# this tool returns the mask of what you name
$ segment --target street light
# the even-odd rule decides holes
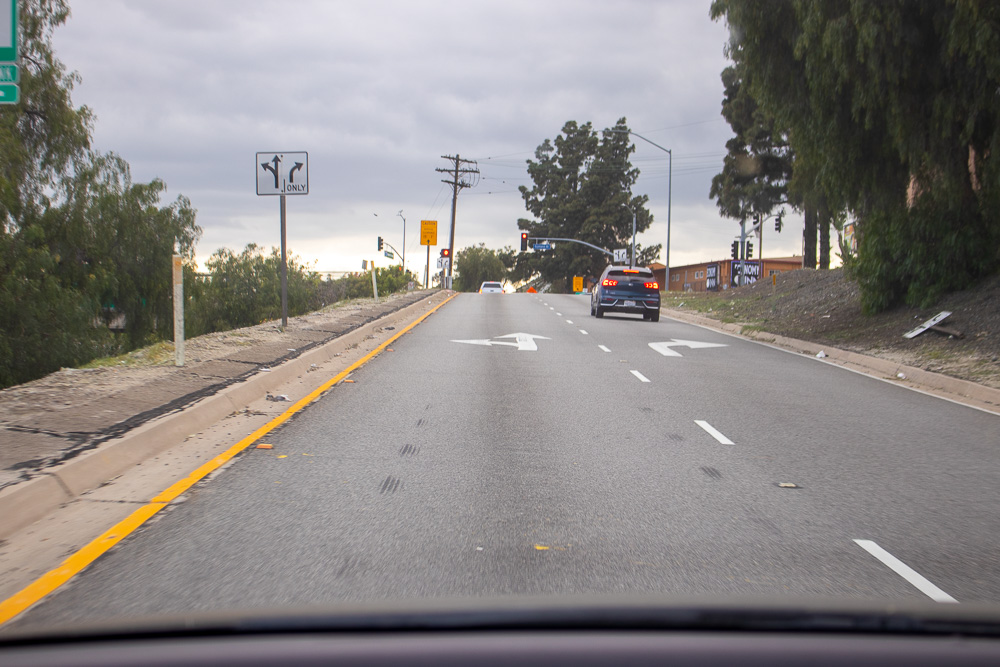
[[[406,233],[406,220],[402,213],[404,211],[400,210],[397,215],[403,220],[403,240],[401,257],[402,267],[402,271],[405,277],[406,268],[405,270],[405,247],[406,243],[405,239]]]
[[[630,130],[625,130],[611,129],[610,132],[627,133],[637,137],[658,148],[663,151],[667,152],[669,157],[668,168],[668,204],[667,235],[665,257],[665,276],[666,290],[670,289],[670,259],[669,255],[670,251],[671,213],[672,183],[672,150],[659,145],[645,137]]]
[[[630,268],[634,268],[635,249],[636,229],[636,210],[631,208],[626,204],[622,202],[622,207],[627,209],[632,213],[633,221],[632,240],[629,263]]]

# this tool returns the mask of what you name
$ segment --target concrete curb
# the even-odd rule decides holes
[[[136,428],[121,437],[55,467],[30,480],[0,489],[0,540],[44,517],[62,505],[118,476],[136,464],[165,451],[234,412],[239,411],[287,382],[305,374],[312,365],[329,361],[344,344],[351,345],[362,340],[388,318],[407,317],[413,311],[426,306],[424,298],[308,351],[265,372],[260,372],[201,400],[180,412],[163,416]]]
[[[823,351],[825,361],[848,368],[903,386],[922,391],[996,414],[1000,414],[1000,390],[979,384],[891,361],[836,348],[827,345],[795,339],[761,331],[744,331],[741,324],[725,323],[697,314],[671,309],[663,309],[662,313],[667,317],[727,333],[735,336],[770,344],[783,349],[814,357]]]

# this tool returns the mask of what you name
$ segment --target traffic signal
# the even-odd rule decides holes
[[[739,258],[739,241],[733,241],[731,247],[731,256],[734,260]]]
[[[753,254],[753,245],[750,241],[746,241],[746,255],[745,259],[751,259]]]
[[[441,256],[442,258],[446,258],[450,257],[450,248],[442,248],[441,251]]]
[[[378,238],[378,250],[381,251],[383,250],[384,244],[383,238],[380,235]]]
[[[528,233],[524,232],[521,235],[521,251],[526,251],[527,249],[528,237]]]
[[[780,213],[776,216],[775,225],[775,232],[781,232],[783,224],[782,218],[782,214]]]

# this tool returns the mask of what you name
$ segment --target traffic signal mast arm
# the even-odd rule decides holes
[[[547,242],[554,241],[578,243],[599,251],[613,257],[614,253],[606,249],[580,240],[567,238],[541,237],[527,237],[527,241],[540,241]]]
[[[401,253],[393,246],[387,241],[383,241],[384,245],[389,247],[397,256],[401,256]]]

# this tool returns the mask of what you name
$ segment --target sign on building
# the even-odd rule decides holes
[[[757,281],[760,276],[760,264],[758,260],[732,260],[731,265],[731,286],[738,286],[751,284]]]
[[[706,269],[706,291],[718,291],[719,287],[719,264],[709,264]]]

